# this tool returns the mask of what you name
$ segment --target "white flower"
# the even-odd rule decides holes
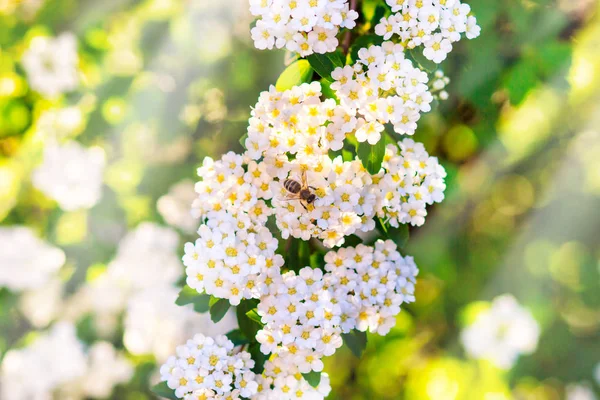
[[[117,352],[111,343],[102,341],[93,344],[89,350],[87,356],[87,365],[84,376],[62,387],[60,392],[67,398],[85,398],[89,397],[98,398],[106,398],[110,396],[114,387],[118,384],[128,382],[133,375],[134,367],[130,361],[123,355]]]
[[[189,180],[182,180],[172,186],[167,194],[160,197],[157,202],[157,209],[165,221],[170,225],[179,228],[187,233],[191,233],[198,228],[199,222],[191,213],[191,205],[196,197],[193,181]]]
[[[363,118],[367,122],[378,122],[374,126],[379,133],[384,129],[379,127],[383,124],[391,123],[397,133],[412,135],[416,129],[416,123],[420,117],[420,112],[426,112],[431,109],[430,104],[433,98],[427,87],[428,78],[426,73],[413,66],[412,62],[404,57],[404,48],[400,45],[385,41],[381,46],[371,46],[367,48],[360,49],[358,62],[352,67],[348,66],[336,68],[331,75],[334,80],[331,86],[342,104],[352,115]],[[356,137],[360,141],[367,136],[359,127]],[[375,144],[378,140],[377,135],[373,135],[370,143]]]
[[[162,227],[153,223],[146,222],[139,225],[122,238],[119,244],[116,257],[108,266],[106,273],[121,286],[134,289],[143,289],[157,285],[165,285],[174,284],[181,275],[181,264],[177,252],[179,238],[176,232],[170,228]]]
[[[249,370],[254,366],[254,361],[250,358],[250,354],[244,351],[233,351],[234,345],[225,336],[207,337],[201,334],[197,334],[183,345],[177,347],[176,352],[177,356],[171,356],[165,364],[160,368],[161,380],[166,381],[168,386],[175,391],[176,396],[180,398],[192,399],[191,395],[208,396],[199,398],[212,398],[215,393],[218,398],[226,399],[243,397],[250,398],[257,393],[259,384],[256,375]]]
[[[30,322],[34,326],[38,328],[45,327],[62,311],[63,303],[62,294],[63,296],[63,283],[60,278],[54,277],[42,286],[38,288],[24,292],[19,300],[20,309],[24,315]]]
[[[281,48],[285,47],[290,51],[298,52],[302,56],[307,56],[314,53],[325,53],[335,51],[339,44],[337,38],[340,28],[352,29],[358,16],[357,12],[349,9],[348,0],[250,0],[250,12],[259,18],[250,32],[256,48],[263,49]]]
[[[597,400],[597,396],[596,396],[594,391],[591,387],[586,384],[569,384],[566,388],[566,395],[565,400]]]
[[[4,356],[0,370],[0,394],[3,399],[26,400],[34,399],[51,398],[53,392],[61,386],[81,378],[86,372],[86,357],[82,343],[77,339],[75,328],[71,323],[62,322],[54,325],[50,331],[39,336],[34,342],[23,348],[9,351]]]
[[[177,344],[181,342],[193,332],[203,332],[207,334],[222,334],[236,327],[235,318],[230,312],[217,324],[211,323],[209,314],[200,314],[195,312],[189,307],[182,307],[175,304],[178,293],[178,289],[168,286],[156,286],[138,292],[131,297],[128,303],[125,315],[123,340],[126,348],[133,354],[139,355],[146,354],[152,354],[160,361],[164,361],[174,350]]]
[[[84,208],[91,208],[99,201],[101,194],[103,175],[105,164],[105,155],[103,150],[97,147],[85,148],[73,140],[63,145],[53,143],[46,146],[43,161],[34,171],[32,175],[32,184],[47,196],[57,201],[60,207],[66,211],[71,211]]]
[[[512,367],[520,354],[532,354],[536,349],[540,333],[540,327],[531,314],[521,306],[517,302],[511,295],[504,295],[494,299],[489,310],[483,311],[470,326],[463,330],[461,334],[461,341],[467,352],[473,358],[489,360],[501,368],[508,369]]]
[[[424,43],[425,49],[423,53],[427,59],[434,61],[436,63],[440,63],[445,60],[448,53],[452,50],[452,46],[451,42],[447,39],[443,38],[442,34],[436,34]]]
[[[75,36],[70,33],[64,33],[55,38],[43,37],[37,37],[32,40],[29,47],[23,55],[21,61],[26,72],[30,86],[35,90],[48,97],[54,97],[66,92],[76,89],[79,83],[78,70],[77,42]]]
[[[16,291],[27,289],[40,289],[45,286],[65,263],[65,254],[61,249],[54,247],[38,238],[29,227],[0,227],[0,262],[0,285]]]
[[[393,35],[398,35],[400,40],[406,48],[412,49],[418,46],[425,45],[424,55],[429,59],[437,63],[441,63],[452,49],[451,43],[459,41],[463,33],[469,40],[479,36],[480,30],[475,17],[470,14],[470,7],[458,0],[433,1],[429,0],[386,0],[387,4],[391,7],[393,14],[386,18],[381,19],[375,29],[375,33],[389,41]]]

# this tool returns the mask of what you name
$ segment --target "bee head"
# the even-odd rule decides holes
[[[315,194],[311,194],[307,197],[306,201],[308,204],[312,204],[315,200],[316,199],[316,195]]]

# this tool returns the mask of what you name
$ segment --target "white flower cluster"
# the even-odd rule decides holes
[[[446,86],[450,83],[450,78],[444,75],[444,73],[441,69],[434,72],[434,79],[430,83],[431,92],[435,98],[443,101],[448,99],[450,94],[445,90]]]
[[[116,384],[128,381],[133,373],[133,365],[121,355],[117,353],[110,343],[98,342],[86,352],[83,345],[77,338],[74,325],[66,322],[59,322],[49,331],[36,338],[34,342],[23,348],[7,352],[2,361],[0,372],[0,397],[4,399],[22,400],[54,398],[52,394],[57,394],[56,398],[82,399],[92,397],[105,397],[109,395]]]
[[[229,311],[218,324],[210,322],[210,315],[206,313],[201,314],[197,313],[189,306],[182,307],[175,304],[179,292],[178,288],[166,285],[142,290],[132,295],[128,300],[123,323],[124,327],[123,340],[124,345],[131,354],[138,355],[153,354],[158,362],[162,362],[170,356],[177,345],[186,340],[192,333],[201,332],[205,334],[222,334],[237,327],[235,313]]]
[[[325,257],[325,275],[320,269],[302,268],[297,276],[293,271],[277,277],[269,287],[269,294],[261,298],[257,309],[264,326],[257,334],[257,340],[261,345],[260,350],[265,354],[274,353],[285,363],[295,366],[302,373],[323,371],[322,357],[333,355],[342,344],[341,333],[348,333],[354,329],[386,335],[395,323],[395,318],[400,311],[400,305],[414,301],[414,287],[418,270],[411,256],[403,258],[392,241],[379,241],[373,246],[359,245],[355,248],[349,247],[327,253]]]
[[[384,42],[381,46],[373,45],[368,48],[360,49],[358,53],[359,58],[354,66],[337,67],[331,75],[335,81],[331,86],[343,105],[349,110],[356,110],[357,115],[363,116],[359,122],[356,137],[358,141],[367,141],[371,144],[377,143],[381,137],[381,133],[384,129],[383,124],[391,123],[396,133],[411,135],[415,132],[421,113],[430,111],[433,98],[427,85],[429,79],[427,73],[414,66],[411,61],[405,58],[404,49],[401,45],[390,42]]]
[[[224,336],[218,336],[214,339],[198,333],[184,345],[178,346],[176,350],[177,356],[171,356],[160,370],[162,381],[166,381],[168,386],[175,391],[177,397],[187,399],[231,399],[250,398],[257,393],[258,387],[256,376],[250,369],[255,365],[249,353],[242,351],[235,353],[233,343]]]
[[[48,97],[54,97],[61,94],[75,89],[79,85],[78,66],[77,43],[75,36],[71,33],[64,33],[55,38],[43,37],[37,37],[32,40],[29,47],[23,55],[21,61],[28,77],[29,85],[35,90]]]
[[[418,269],[412,257],[402,257],[398,251],[395,243],[390,240],[378,240],[373,247],[360,244],[355,248],[349,247],[340,249],[336,252],[331,251],[325,255],[326,264],[325,269],[332,277],[330,283],[342,312],[340,323],[342,332],[346,333],[353,329],[386,335],[395,324],[395,318],[400,311],[401,304],[415,302],[414,293]]]
[[[398,143],[400,150],[394,145],[387,145],[385,157],[384,155],[383,170],[373,178],[377,182],[378,216],[382,218],[392,226],[397,227],[401,224],[410,224],[414,226],[420,226],[424,224],[427,212],[425,206],[441,202],[444,198],[446,172],[435,157],[430,157],[422,144],[409,139],[405,139]]]
[[[338,45],[337,36],[341,27],[351,29],[355,27],[358,14],[355,10],[350,10],[347,0],[250,0],[250,10],[253,15],[259,17],[255,27],[250,32],[256,48],[261,49],[285,48],[290,51],[299,53],[303,57],[316,53],[322,54],[335,51]]]
[[[467,353],[473,358],[489,360],[500,368],[507,369],[512,368],[520,354],[532,354],[536,349],[540,333],[540,327],[529,311],[522,307],[513,296],[506,294],[494,299],[489,309],[480,313],[474,322],[461,333],[461,341]]]
[[[60,398],[74,399],[99,398],[106,398],[110,396],[115,385],[122,383],[127,382],[133,377],[134,368],[130,361],[123,355],[116,351],[112,344],[108,342],[101,341],[93,344],[87,352],[87,364],[82,377],[70,383],[61,389],[61,394]]]
[[[258,392],[251,400],[312,400],[323,399],[330,393],[331,389],[329,377],[327,373],[322,373],[319,384],[314,388],[304,379],[299,370],[294,364],[285,361],[276,355],[269,360],[265,362],[263,375],[257,376],[258,388]]]
[[[322,357],[333,355],[338,348],[342,346],[341,330],[340,325],[342,310],[337,298],[324,277],[321,270],[307,267],[300,270],[298,275],[291,271],[284,274],[275,282],[271,285],[269,294],[261,298],[257,311],[265,325],[258,333],[256,338],[261,345],[260,351],[265,354],[275,353],[285,362],[296,366],[301,373],[307,373],[311,371],[321,372],[323,368]]]
[[[208,323],[211,316],[194,312],[191,306],[181,307],[175,304],[179,290],[174,286],[181,275],[181,261],[177,251],[179,240],[177,233],[172,229],[149,223],[143,223],[128,233],[120,240],[116,256],[103,273],[83,286],[76,294],[69,299],[66,312],[70,319],[76,320],[87,314],[93,314],[96,327],[101,336],[110,337],[116,329],[122,314],[124,327],[123,342],[129,352],[136,355],[153,354],[159,362],[164,361],[173,352],[174,348],[192,333],[200,331],[213,334],[221,334],[235,328],[235,314],[229,313],[217,324]]]
[[[186,179],[179,182],[170,187],[168,194],[161,196],[157,202],[157,209],[165,221],[170,225],[178,228],[187,233],[193,233],[198,227],[199,221],[191,216],[190,210],[190,206],[196,198],[196,194],[194,188],[194,183],[190,180]]]
[[[205,292],[219,298],[227,298],[232,305],[238,305],[242,299],[258,298],[264,290],[265,280],[283,265],[283,256],[275,254],[278,242],[266,227],[253,227],[249,219],[242,216],[235,217],[223,211],[218,219],[211,219],[209,224],[201,226],[198,232],[200,236],[194,244],[188,242],[185,247],[184,265],[186,266],[187,284],[201,293]]]
[[[435,158],[429,157],[422,147],[409,140],[398,143],[406,149],[399,158],[391,145],[384,168],[384,175],[371,176],[358,160],[344,162],[340,156],[332,161],[327,152],[342,149],[345,136],[354,134],[357,140],[373,144],[380,140],[384,122],[390,121],[379,114],[369,114],[379,107],[389,112],[393,109],[382,103],[399,101],[403,103],[396,126],[405,133],[409,126],[415,127],[420,112],[406,114],[406,107],[422,107],[433,99],[427,90],[427,76],[417,68],[408,73],[403,83],[393,80],[393,85],[410,85],[412,94],[379,99],[363,105],[367,120],[356,116],[356,103],[344,103],[344,96],[340,107],[330,100],[320,101],[320,83],[305,84],[284,92],[279,92],[272,88],[269,92],[263,92],[252,114],[246,141],[247,155],[256,161],[248,161],[246,166],[241,155],[234,165],[238,172],[199,171],[204,181],[198,184],[200,214],[207,215],[211,206],[220,210],[223,204],[234,206],[232,202],[224,201],[224,194],[240,199],[239,191],[249,183],[247,209],[258,199],[270,200],[283,238],[290,236],[307,240],[311,237],[320,238],[329,248],[344,243],[344,237],[359,231],[370,231],[375,227],[374,215],[386,216],[397,222],[422,225],[426,204],[443,200],[443,180],[445,173]],[[287,178],[302,181],[303,176],[314,190],[317,200],[311,205],[290,201],[283,184]],[[344,90],[341,83],[350,84],[343,74],[354,71],[351,66],[334,72],[340,90]],[[271,215],[261,200],[260,215]],[[360,94],[364,88],[363,84],[354,81]],[[373,47],[368,50],[376,53],[383,48]],[[405,59],[403,65],[411,66],[411,62]],[[394,48],[391,44],[384,44],[384,48]],[[421,193],[426,189],[430,190],[430,194]],[[226,207],[232,212],[237,207]],[[215,178],[223,184],[214,183]],[[418,218],[413,213],[418,209]],[[410,194],[419,191],[414,197]]]
[[[105,155],[103,150],[98,147],[85,148],[75,141],[70,141],[62,145],[51,143],[45,147],[43,163],[34,170],[32,177],[32,184],[47,196],[57,201],[60,207],[66,211],[71,211],[84,208],[91,208],[100,200],[105,162]]]
[[[29,227],[0,227],[0,264],[0,287],[6,287],[12,290],[18,291],[26,289],[39,289],[46,285],[65,262],[65,254],[61,249],[54,247],[38,238]]]
[[[393,14],[387,18],[382,18],[375,28],[375,33],[388,41],[393,35],[398,35],[403,47],[410,49],[423,45],[424,49],[423,53],[426,58],[440,64],[452,50],[452,43],[459,41],[463,33],[470,40],[480,35],[480,30],[475,17],[471,15],[471,9],[469,5],[463,3],[459,0],[386,0],[387,4],[391,7]]]

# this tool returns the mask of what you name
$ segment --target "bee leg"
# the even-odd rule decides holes
[[[319,190],[315,187],[313,186],[307,186],[311,189],[314,190]]]
[[[307,207],[301,202],[300,203],[307,212],[309,211]]]

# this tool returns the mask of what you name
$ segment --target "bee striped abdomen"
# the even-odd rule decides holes
[[[289,192],[293,194],[297,194],[301,191],[302,187],[300,183],[296,181],[291,179],[286,179],[288,180],[285,180],[283,185],[285,189]]]

